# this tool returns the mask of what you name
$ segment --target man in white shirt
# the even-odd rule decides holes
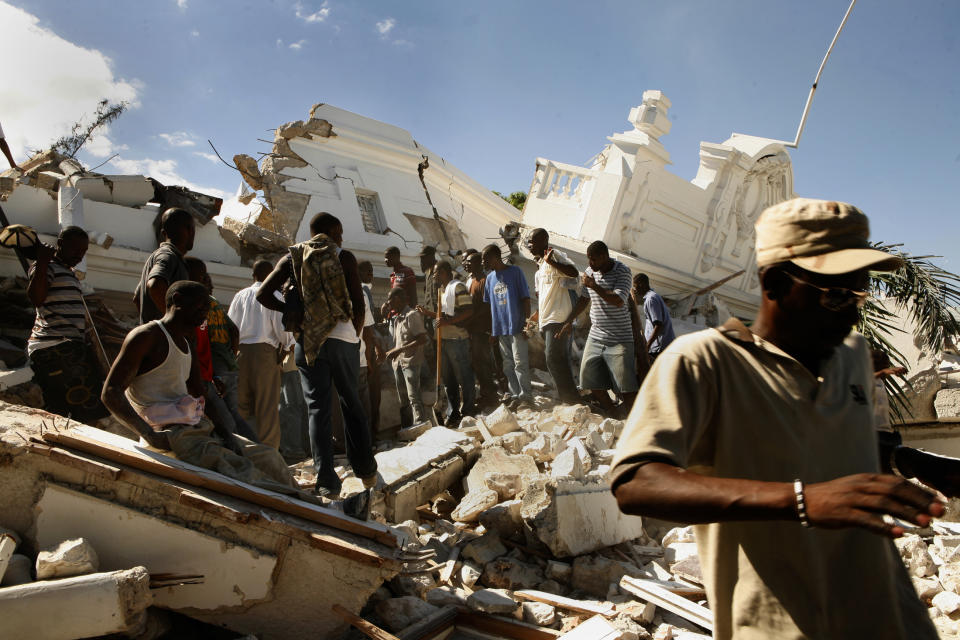
[[[266,308],[257,302],[256,295],[264,279],[271,273],[273,266],[268,260],[258,260],[253,267],[254,283],[236,294],[231,303],[228,314],[240,332],[238,363],[239,367],[238,402],[241,415],[253,425],[261,443],[278,449],[281,438],[279,415],[282,363],[283,355],[294,343],[292,335],[284,330],[280,313]]]
[[[566,403],[576,403],[580,401],[570,366],[570,336],[556,337],[573,307],[573,302],[579,274],[575,265],[565,254],[549,246],[549,234],[544,228],[537,228],[530,233],[526,246],[539,264],[535,277],[535,288],[538,298],[538,310],[530,317],[530,322],[537,322],[545,343],[545,355],[548,369],[555,382],[560,400]]]

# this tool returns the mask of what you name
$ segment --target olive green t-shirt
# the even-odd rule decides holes
[[[878,472],[878,451],[872,404],[872,370],[865,339],[855,332],[822,363],[819,379],[791,356],[755,335],[734,319],[723,326],[678,338],[656,361],[645,380],[614,457],[610,479],[613,484],[647,460],[668,462],[704,475],[765,481],[816,483],[860,472]],[[716,522],[694,527],[717,640],[936,639],[937,634],[914,589],[892,541],[862,529],[805,529],[798,521]]]

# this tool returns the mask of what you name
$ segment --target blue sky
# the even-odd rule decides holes
[[[269,130],[287,121],[305,118],[312,103],[325,102],[408,129],[415,138],[490,188],[505,192],[529,188],[536,156],[582,165],[603,147],[609,134],[630,128],[625,118],[646,89],[661,89],[672,101],[673,130],[661,140],[672,154],[674,172],[688,180],[697,173],[699,141],[722,142],[733,132],[792,140],[812,78],[848,4],[845,0],[795,2],[679,0],[672,2],[455,2],[436,0],[409,2],[135,0],[15,0],[0,4],[0,58],[7,62],[0,98],[0,120],[19,158],[27,147],[44,147],[83,113],[91,113],[99,96],[130,100],[132,107],[83,157],[90,167],[119,152],[101,171],[142,172],[212,191],[235,192],[238,174],[210,158],[209,137],[224,156],[268,150]],[[796,190],[800,195],[851,201],[871,215],[874,239],[903,243],[911,253],[944,255],[941,265],[960,272],[960,186],[959,1],[910,3],[878,0],[857,4],[823,76],[800,147],[792,152]]]

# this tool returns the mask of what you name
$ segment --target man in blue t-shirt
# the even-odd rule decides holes
[[[649,277],[641,272],[634,277],[633,286],[638,299],[642,299],[645,319],[644,335],[646,348],[649,354],[649,361],[651,365],[658,355],[676,338],[669,310],[663,298],[650,287]]]
[[[512,399],[507,401],[509,407],[515,409],[524,405],[532,408],[533,400],[530,375],[528,345],[524,331],[526,319],[530,314],[530,299],[528,287],[522,270],[516,266],[504,264],[499,247],[492,243],[483,249],[482,256],[483,266],[489,272],[486,278],[483,301],[490,304],[492,324],[491,332],[492,340],[498,341],[503,359],[503,369]]]

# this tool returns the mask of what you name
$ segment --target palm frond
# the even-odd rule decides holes
[[[875,273],[871,276],[871,298],[861,310],[858,330],[866,337],[872,348],[886,352],[895,366],[908,366],[905,356],[893,346],[889,338],[902,330],[891,324],[898,314],[874,300],[888,299],[896,310],[906,311],[916,343],[924,350],[932,354],[941,353],[949,338],[960,333],[960,326],[951,308],[960,307],[960,277],[934,264],[931,259],[938,256],[914,256],[901,250],[901,244],[872,243],[875,248],[903,258],[904,265],[895,272]],[[913,390],[908,380],[901,376],[899,380],[885,379],[884,385],[889,395],[892,421],[903,423],[906,415],[912,415],[906,393]]]

